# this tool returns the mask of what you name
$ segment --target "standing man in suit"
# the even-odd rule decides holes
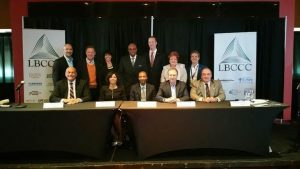
[[[224,91],[222,87],[221,81],[217,80],[212,80],[212,74],[211,70],[207,67],[204,67],[201,72],[201,80],[196,81],[195,80],[191,86],[192,87],[190,92],[191,98],[191,99],[196,101],[211,102],[217,102],[224,101],[225,99],[225,95]]]
[[[84,62],[78,66],[79,68],[79,72],[80,78],[87,81],[90,91],[92,101],[94,101],[98,100],[99,96],[100,87],[101,83],[102,76],[101,66],[99,61],[95,59],[96,52],[94,46],[87,46],[85,51],[86,57],[86,62]]]
[[[145,71],[141,71],[140,73],[139,71],[138,77],[139,83],[137,83],[131,86],[130,95],[130,100],[133,101],[152,101],[154,100],[156,95],[155,88],[154,86],[148,83],[147,82],[147,78],[148,80],[147,74]]]
[[[157,42],[156,37],[152,36],[151,35],[148,39],[148,43],[149,49],[148,53],[145,54],[146,58],[145,56],[146,59],[148,70],[149,83],[153,84],[155,87],[155,89],[158,89],[160,84],[160,79],[162,70],[164,65],[166,65],[167,61],[166,57],[162,52],[157,49]]]
[[[189,92],[191,88],[190,84],[191,85],[193,81],[196,81],[201,79],[201,71],[204,66],[200,64],[199,63],[200,58],[200,54],[197,50],[193,50],[190,54],[190,59],[191,63],[187,68],[187,88]]]
[[[56,85],[56,81],[57,82],[60,80],[65,79],[65,75],[64,74],[65,70],[69,67],[76,67],[76,63],[73,57],[72,58],[73,52],[73,48],[71,44],[68,43],[64,45],[63,49],[63,53],[64,53],[63,57],[61,57],[55,60],[52,69],[52,74],[54,87]]]
[[[63,102],[67,104],[74,104],[82,102],[85,102],[90,100],[90,92],[87,84],[85,80],[76,79],[77,75],[77,70],[73,67],[68,67],[65,71],[65,75],[66,79],[65,79],[58,81],[55,87],[53,92],[49,98],[50,102]]]
[[[130,86],[138,82],[137,76],[138,78],[138,72],[142,71],[146,71],[147,67],[146,68],[146,63],[145,59],[141,56],[137,55],[137,45],[134,43],[130,43],[128,46],[128,50],[129,56],[127,55],[122,57],[119,63],[119,71],[118,71],[121,78],[126,91],[127,98],[131,97],[130,96]]]
[[[158,101],[165,102],[169,102],[169,103],[181,101],[187,101],[189,100],[189,96],[188,92],[186,88],[186,83],[185,83],[181,81],[177,80],[178,72],[176,68],[170,68],[168,71],[169,79],[168,81],[161,83],[158,92],[156,96],[156,100]]]

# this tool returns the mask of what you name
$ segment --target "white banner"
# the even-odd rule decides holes
[[[65,43],[65,30],[56,30],[34,29],[23,29],[23,57],[24,85],[24,102],[27,103],[48,102],[50,94],[53,90],[52,73],[52,68],[54,60],[63,55],[63,47]]]
[[[256,59],[257,37],[257,32],[242,32],[240,33],[219,33],[214,35],[214,79],[218,79],[222,81],[222,84],[225,91],[226,96],[226,100],[233,100],[254,99],[256,95]]]

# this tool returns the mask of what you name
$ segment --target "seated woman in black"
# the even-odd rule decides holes
[[[107,85],[102,86],[100,90],[100,95],[99,100],[102,101],[122,100],[127,100],[126,97],[125,91],[123,86],[119,84],[119,80],[117,73],[113,72],[108,72],[108,73],[106,77],[106,81]]]
[[[118,76],[118,74],[114,72],[108,72],[107,76],[106,77],[106,81],[107,85],[101,87],[100,91],[100,95],[99,99],[100,101],[127,100],[126,97],[125,91],[123,86],[119,85]],[[122,127],[121,120],[122,122],[121,116],[122,118],[122,112],[117,110],[115,110],[115,114],[113,122],[113,131],[112,133],[114,137],[114,140],[112,144],[114,146],[118,146],[122,145],[122,140],[123,136],[122,131]]]

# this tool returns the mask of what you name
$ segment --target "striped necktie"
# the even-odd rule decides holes
[[[70,99],[73,99],[74,97],[74,91],[73,86],[73,82],[70,82]]]

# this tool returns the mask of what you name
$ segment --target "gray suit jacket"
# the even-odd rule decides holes
[[[169,81],[168,81],[161,83],[160,87],[156,96],[156,100],[161,102],[166,98],[170,98],[172,96],[171,91],[171,87]],[[189,99],[189,95],[186,87],[186,83],[185,83],[181,81],[177,80],[176,85],[176,97],[180,99],[182,101],[188,101]]]
[[[141,88],[139,83],[137,83],[131,86],[130,95],[130,100],[133,101],[141,101]],[[153,101],[155,98],[156,94],[155,87],[152,85],[147,83],[146,86],[146,101]]]
[[[192,87],[190,93],[191,99],[197,101],[199,101],[199,99],[204,99],[206,91],[205,84],[202,80],[197,80],[199,81],[194,81],[191,86]],[[211,80],[210,85],[210,96],[212,97],[216,97],[220,99],[221,101],[225,100],[225,93],[222,87],[221,81],[217,80]]]
[[[60,102],[62,98],[63,99],[68,97],[68,83],[67,79],[65,79],[57,82],[56,87],[55,85],[54,90],[49,99],[51,103],[52,102]],[[84,80],[76,79],[76,97],[82,99],[83,102],[90,101],[91,99],[90,92],[86,81]]]

